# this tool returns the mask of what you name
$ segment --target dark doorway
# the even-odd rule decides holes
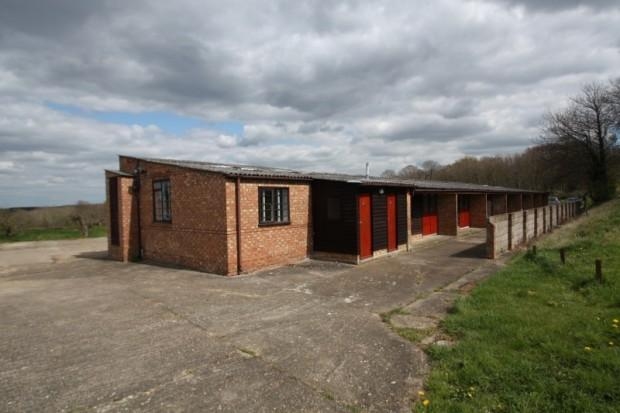
[[[119,246],[119,219],[118,196],[118,177],[110,177],[108,180],[108,188],[109,194],[108,198],[109,202],[110,224],[110,241],[111,245]]]

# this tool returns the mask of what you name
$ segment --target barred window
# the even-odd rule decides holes
[[[153,200],[154,222],[171,222],[171,209],[170,186],[170,180],[159,180],[153,182]]]
[[[259,222],[261,225],[280,224],[284,224],[289,223],[289,192],[288,188],[269,188],[261,187],[259,190]]]

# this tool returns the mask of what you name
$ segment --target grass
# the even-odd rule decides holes
[[[620,323],[613,320],[620,320],[620,201],[616,200],[591,211],[588,216],[557,230],[538,245],[537,255],[523,253],[514,258],[505,268],[475,289],[470,296],[457,301],[454,313],[448,316],[442,325],[443,331],[458,341],[454,347],[431,346],[427,350],[432,360],[432,369],[426,385],[426,397],[431,403],[425,407],[418,401],[411,410],[421,412],[620,412]],[[603,259],[604,283],[593,280],[595,259]],[[559,258],[559,248],[566,248],[567,264],[562,266]]]
[[[7,237],[4,235],[0,235],[0,242],[10,242],[33,241],[52,240],[75,239],[81,238],[81,234],[79,230],[75,228],[34,228],[23,230],[14,235]],[[98,226],[91,229],[88,237],[102,237],[106,236],[106,230],[105,226]]]
[[[398,307],[387,312],[379,314],[382,321],[389,324],[392,316],[395,315],[402,315],[409,314],[402,309],[402,308]]]

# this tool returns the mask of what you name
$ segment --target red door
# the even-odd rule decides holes
[[[422,223],[422,235],[426,235],[433,234],[437,233],[438,226],[437,211],[437,199],[436,195],[424,195],[424,201]]]
[[[470,214],[469,199],[465,196],[459,196],[458,204],[459,212],[458,219],[459,217],[459,227],[470,227]]]
[[[397,249],[397,233],[396,210],[396,195],[392,194],[387,195],[387,229],[388,247],[388,251],[392,251]]]
[[[359,221],[359,252],[360,258],[366,258],[372,256],[372,240],[371,217],[371,198],[369,194],[361,194],[358,199]]]

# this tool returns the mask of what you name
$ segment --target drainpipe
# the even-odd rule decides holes
[[[137,166],[134,172],[134,196],[136,196],[137,233],[138,251],[138,258],[141,259],[143,258],[142,242],[141,233],[141,225],[140,202],[140,190],[141,184],[140,177],[141,179],[142,170],[140,164],[140,160],[138,160]]]
[[[241,226],[240,221],[241,217],[240,196],[240,176],[237,176],[236,180],[235,191],[235,195],[236,203],[235,201],[236,209],[236,238],[237,260],[237,274],[240,274],[242,271],[241,240]]]

